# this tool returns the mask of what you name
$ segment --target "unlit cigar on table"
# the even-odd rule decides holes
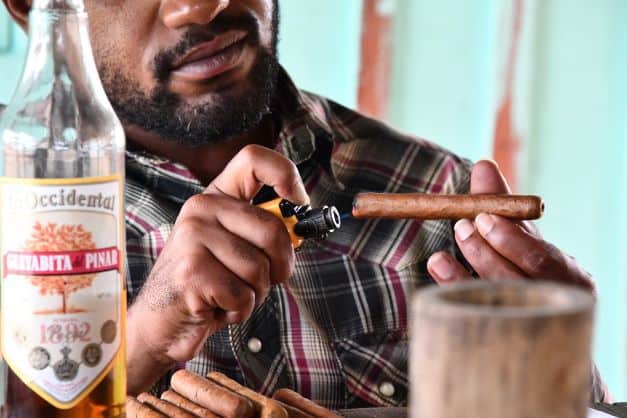
[[[220,373],[210,372],[206,379],[186,370],[179,370],[171,378],[171,389],[163,393],[160,399],[146,393],[142,393],[136,398],[129,396],[126,403],[127,417],[132,418],[283,418],[339,418],[339,416],[303,397],[294,392],[284,389],[277,390],[274,395],[278,399],[271,399],[241,385],[235,381]]]
[[[542,217],[544,210],[544,202],[539,196],[501,195],[480,194],[474,195],[446,195],[407,193],[403,194],[381,193],[360,193],[354,198],[352,216],[358,218],[423,219],[427,220],[444,219],[452,220],[465,219],[473,219],[480,214],[484,213],[502,216],[514,220],[533,220]]]

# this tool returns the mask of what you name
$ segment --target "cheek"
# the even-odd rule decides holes
[[[151,27],[149,23],[142,22],[142,15],[128,10],[121,6],[116,8],[103,6],[94,6],[89,10],[90,28],[90,33],[96,61],[99,69],[104,69],[109,74],[121,75],[137,84],[143,89],[147,91],[153,87],[154,83],[150,69],[151,62],[148,58],[148,48],[142,46],[146,44],[148,36],[143,36],[139,28]]]
[[[260,40],[262,44],[268,47],[272,44],[273,39],[275,35],[273,32],[274,8],[274,0],[260,0],[254,3],[256,3],[257,12],[260,26]]]

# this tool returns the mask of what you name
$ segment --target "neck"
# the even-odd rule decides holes
[[[277,134],[271,117],[266,117],[256,128],[244,134],[218,143],[192,147],[186,145],[182,142],[167,140],[155,134],[146,131],[134,125],[125,126],[129,148],[142,150],[184,165],[204,184],[208,184],[221,173],[230,160],[243,148],[247,145],[254,144],[265,146],[271,148],[275,147]]]

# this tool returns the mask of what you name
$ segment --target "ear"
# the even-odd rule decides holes
[[[2,0],[4,3],[9,13],[17,24],[24,29],[28,28],[27,27],[28,19],[28,14],[31,8],[32,0]]]

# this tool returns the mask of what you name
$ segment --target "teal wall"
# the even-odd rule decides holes
[[[530,139],[523,171],[527,173],[526,190],[543,195],[547,201],[547,217],[540,223],[544,234],[558,245],[573,254],[597,279],[599,298],[596,357],[598,364],[616,395],[625,400],[626,349],[625,342],[626,316],[625,299],[627,240],[626,207],[627,181],[625,170],[627,162],[627,3],[623,0],[583,1],[554,0],[538,3],[534,83],[528,85],[531,90]]]
[[[547,203],[547,214],[540,224],[545,238],[576,257],[596,278],[599,294],[595,351],[595,360],[616,398],[626,400],[627,350],[625,342],[626,318],[625,299],[627,275],[627,75],[627,3],[623,0],[526,0],[521,56],[516,77],[515,111],[516,125],[525,142],[520,160],[521,191],[542,195]],[[491,157],[494,119],[501,79],[498,70],[504,46],[503,18],[508,13],[506,0],[398,0],[395,54],[390,121],[404,129],[435,141],[471,159]]]
[[[358,76],[359,67],[362,0],[282,0],[281,5],[281,26],[280,57],[281,61],[300,88],[316,92],[322,92],[328,97],[354,108],[357,102]]]
[[[4,7],[0,5],[0,103],[6,104],[10,98],[18,78],[20,74],[23,63],[23,52],[25,49],[26,39],[21,30],[9,23],[10,19]]]
[[[494,86],[496,68],[495,57],[497,20],[496,16],[496,0],[397,0],[397,11],[395,33],[395,48],[392,87],[392,100],[390,108],[389,119],[395,126],[436,142],[474,160],[490,155],[493,128]]]
[[[547,202],[547,214],[541,225],[545,237],[576,257],[597,279],[599,287],[599,307],[595,358],[616,397],[626,399],[625,295],[627,274],[627,89],[627,1],[621,0],[527,0],[527,20],[520,69],[517,75],[516,114],[526,143],[521,158],[522,191],[541,194]],[[501,24],[504,0],[396,0],[397,15],[392,92],[389,120],[400,128],[430,139],[473,159],[490,157],[494,115],[498,95]],[[361,0],[282,0],[282,31],[280,53],[282,62],[300,87],[324,94],[348,106],[355,106],[358,82]],[[14,29],[9,50],[4,49],[7,26],[0,11],[0,103],[8,100],[21,67],[24,36]]]

